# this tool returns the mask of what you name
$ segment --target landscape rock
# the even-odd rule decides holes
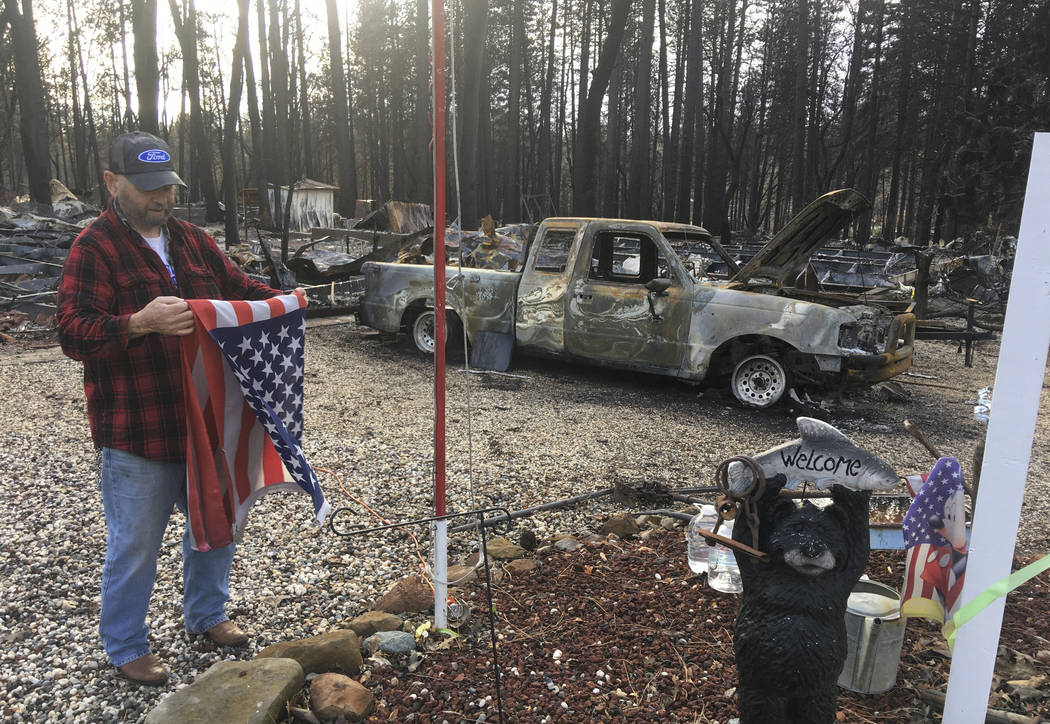
[[[537,561],[533,559],[526,558],[511,561],[504,567],[512,574],[522,574],[530,572],[536,569],[539,565]]]
[[[555,541],[554,546],[558,551],[573,551],[581,548],[583,544],[571,536],[565,536]]]
[[[425,611],[434,604],[432,589],[420,575],[409,575],[397,581],[394,585],[380,600],[375,606],[375,610],[393,613],[415,613]]]
[[[309,710],[296,707],[289,707],[289,711],[293,718],[297,722],[302,722],[305,724],[320,724],[320,720]]]
[[[363,642],[363,649],[367,654],[372,655],[380,651],[387,654],[404,654],[415,649],[415,639],[412,634],[402,631],[383,631],[372,635]]]
[[[323,674],[315,679],[310,687],[311,710],[322,720],[332,720],[341,717],[350,722],[361,722],[375,710],[375,700],[370,691],[358,682],[342,674]]]
[[[394,614],[383,611],[370,611],[357,616],[344,626],[352,630],[362,639],[366,638],[379,631],[387,631],[399,629],[402,623],[400,617]]]
[[[221,661],[212,666],[191,684],[167,696],[145,718],[146,724],[212,724],[220,720],[226,724],[269,724],[283,715],[286,702],[302,688],[304,681],[303,669],[297,661],[287,658],[269,658],[247,661]]]
[[[464,585],[473,581],[477,576],[477,569],[472,565],[454,565],[448,567],[447,574],[447,580],[450,586]]]
[[[628,513],[613,516],[604,522],[598,531],[604,535],[615,534],[621,539],[630,537],[636,535],[640,529],[634,518]]]
[[[355,676],[360,670],[362,662],[359,636],[353,630],[339,629],[316,636],[298,640],[282,642],[266,647],[256,655],[256,659],[273,658],[287,658],[296,660],[306,674],[315,673],[325,673],[337,670]]]
[[[660,527],[665,530],[672,531],[683,526],[685,522],[673,517],[667,516],[660,519]]]
[[[528,557],[528,551],[504,537],[497,537],[488,540],[486,544],[486,550],[491,557],[500,560],[510,560]]]

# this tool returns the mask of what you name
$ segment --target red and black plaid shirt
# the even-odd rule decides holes
[[[177,336],[152,333],[129,340],[129,317],[158,296],[219,299],[264,299],[281,293],[248,277],[223,254],[211,237],[199,228],[172,217],[168,222],[169,254],[178,284],[177,289],[159,257],[111,206],[77,236],[65,265],[58,293],[57,319],[62,350],[71,358],[82,361],[92,438],[97,447],[113,447],[156,461],[183,462],[186,454],[186,419],[180,369],[180,346]]]

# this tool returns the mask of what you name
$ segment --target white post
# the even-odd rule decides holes
[[[1034,143],[1016,256],[999,357],[972,534],[961,600],[964,604],[1010,573],[1046,362],[1050,329],[1050,133],[1036,133]],[[957,632],[943,720],[955,724],[984,724],[1005,604],[1005,598],[999,598]]]
[[[447,628],[447,582],[448,578],[447,557],[447,520],[441,520],[435,522],[434,575],[434,622],[435,628]]]

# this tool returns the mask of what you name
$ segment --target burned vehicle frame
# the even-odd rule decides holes
[[[550,218],[541,223],[519,271],[447,268],[447,317],[455,328],[461,325],[474,348],[506,350],[492,359],[472,354],[472,362],[496,368],[509,364],[510,350],[662,375],[697,383],[714,375],[727,375],[733,395],[745,405],[764,408],[779,402],[795,383],[819,385],[877,382],[901,373],[911,365],[916,320],[910,312],[859,303],[856,296],[828,294],[788,286],[799,274],[809,254],[868,202],[857,192],[847,189],[822,196],[804,209],[757,255],[741,267],[702,227],[661,222],[582,218]],[[408,331],[422,352],[433,351],[433,268],[426,265],[365,263],[365,293],[358,311],[360,323],[388,332]],[[683,260],[674,247],[687,241],[692,253]]]

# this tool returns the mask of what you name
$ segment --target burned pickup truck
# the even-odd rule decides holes
[[[877,382],[906,371],[911,364],[916,317],[843,298],[808,301],[790,287],[810,254],[867,202],[849,189],[825,194],[803,210],[753,258],[742,267],[701,227],[664,222],[579,218],[547,218],[540,225],[517,272],[448,266],[446,316],[451,330],[464,330],[474,349],[472,360],[505,369],[513,351],[671,376],[695,383],[715,374],[727,379],[736,398],[746,405],[765,408],[778,402],[792,386]],[[360,323],[387,332],[408,331],[420,351],[434,353],[433,267],[426,265],[369,262],[363,268],[366,289],[358,311]],[[684,262],[674,249],[684,241],[694,250]]]

